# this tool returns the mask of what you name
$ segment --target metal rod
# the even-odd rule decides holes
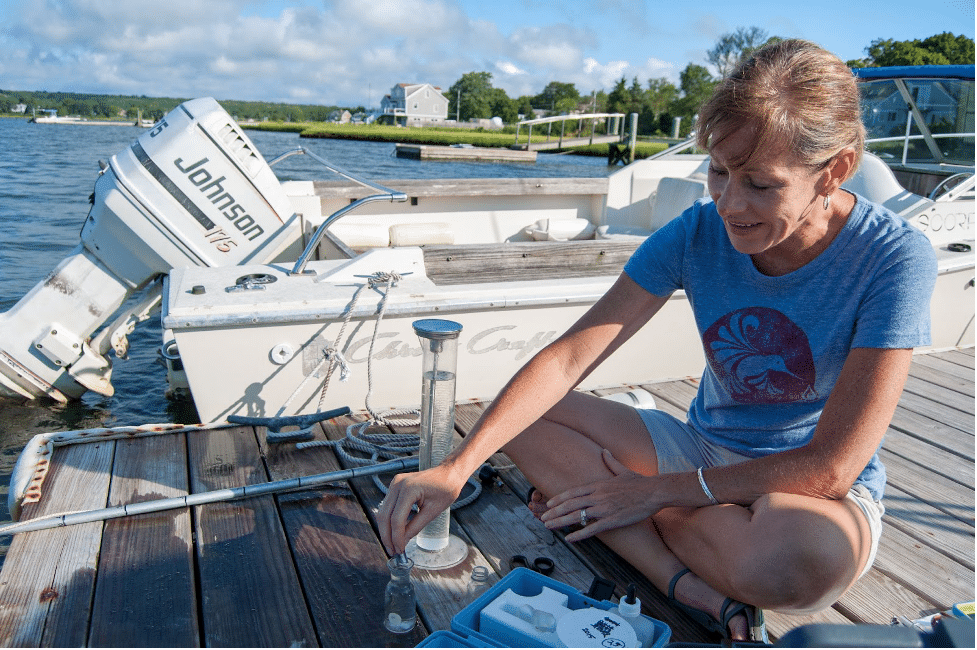
[[[407,200],[406,194],[401,193],[377,195],[364,197],[338,210],[325,219],[316,231],[290,272],[289,275],[302,275],[305,271],[305,267],[329,226],[346,214],[367,203],[379,201],[402,202]]]
[[[26,532],[100,521],[134,515],[257,496],[298,489],[307,489],[337,481],[372,475],[413,470],[418,466],[418,457],[408,457],[368,466],[363,466],[303,477],[217,490],[106,508],[38,518],[6,526],[0,529],[3,534]]]

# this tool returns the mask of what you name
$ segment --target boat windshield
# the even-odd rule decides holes
[[[865,74],[870,71],[880,74],[884,69],[864,69],[854,71],[861,79],[863,121],[868,131],[867,149],[880,157],[893,167],[952,169],[959,166],[961,171],[974,169],[975,149],[975,120],[973,67],[969,66],[971,78],[897,76],[887,78]],[[966,66],[946,66],[954,68]]]

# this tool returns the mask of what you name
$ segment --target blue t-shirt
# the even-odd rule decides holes
[[[826,401],[852,348],[910,348],[930,343],[930,300],[937,272],[934,250],[925,235],[885,208],[856,196],[856,204],[843,229],[817,258],[794,272],[773,278],[757,271],[750,256],[735,251],[712,201],[704,198],[652,235],[638,248],[623,271],[648,292],[662,297],[683,288],[693,310],[707,362],[696,397],[687,412],[690,426],[717,445],[753,458],[802,446],[810,440]],[[882,497],[886,473],[876,453],[855,482],[865,484],[877,500]]]

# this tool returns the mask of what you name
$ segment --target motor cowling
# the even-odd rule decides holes
[[[95,183],[94,202],[82,229],[80,243],[52,272],[0,318],[0,395],[34,398],[46,395],[62,402],[91,390],[111,396],[111,364],[102,345],[92,345],[92,334],[114,315],[130,295],[175,267],[233,265],[271,261],[300,236],[300,223],[276,176],[248,137],[215,100],[206,97],[183,103],[105,165]]]

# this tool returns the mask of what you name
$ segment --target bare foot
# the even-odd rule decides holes
[[[531,492],[527,506],[534,516],[538,519],[548,510],[546,503],[548,499],[542,495],[539,491],[534,488]]]

